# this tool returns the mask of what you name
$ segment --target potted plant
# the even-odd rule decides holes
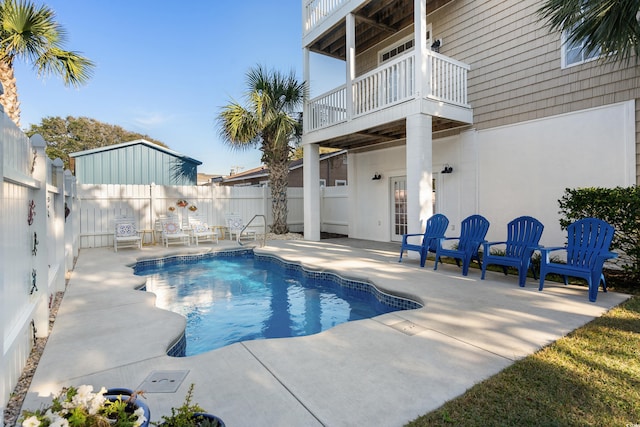
[[[94,393],[92,385],[84,385],[77,387],[64,387],[53,399],[51,405],[47,406],[35,411],[26,410],[22,412],[22,427],[45,427],[52,426],[86,427],[93,426],[116,427],[147,427],[149,423],[149,410],[146,404],[136,399],[143,392],[136,392],[126,389],[107,389],[103,387],[99,392]]]
[[[181,199],[176,202],[176,205],[182,208],[186,207],[188,204],[187,200]]]
[[[183,404],[179,407],[175,407],[171,408],[171,416],[162,416],[162,422],[153,424],[158,426],[167,427],[225,427],[224,423],[221,419],[214,415],[206,413],[197,403],[192,403],[194,384],[192,383],[189,388]]]
[[[189,210],[193,212],[197,211],[198,208],[194,205],[193,204],[189,206]]]

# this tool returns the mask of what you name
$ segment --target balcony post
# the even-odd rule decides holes
[[[309,107],[309,95],[311,90],[310,86],[311,82],[310,77],[310,52],[308,47],[303,47],[303,81],[306,86],[305,97],[303,104],[303,133],[306,133],[310,127],[309,125],[311,118]]]
[[[428,74],[427,51],[426,30],[427,32],[426,13],[426,0],[414,0],[414,29],[415,61],[416,70],[415,75],[416,93],[416,97],[423,98],[429,91],[427,78]]]
[[[421,233],[426,220],[433,215],[432,196],[432,116],[418,113],[407,117],[406,126],[406,159],[407,181],[407,219],[408,233]]]
[[[355,77],[355,18],[354,14],[350,13],[346,16],[346,118],[349,122],[353,116],[353,81]]]

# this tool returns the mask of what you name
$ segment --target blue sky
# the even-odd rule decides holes
[[[232,99],[242,101],[245,88],[245,74],[250,67],[260,64],[285,72],[293,70],[302,81],[301,14],[301,0],[190,0],[161,2],[154,0],[45,0],[46,4],[56,12],[58,22],[64,26],[68,34],[66,49],[81,52],[97,64],[94,75],[88,84],[77,89],[65,87],[60,79],[54,76],[38,79],[35,72],[24,64],[16,63],[16,75],[21,106],[21,126],[25,129],[47,116],[84,116],[148,135],[163,142],[176,151],[202,161],[199,171],[227,175],[231,167],[242,166],[245,170],[260,165],[260,153],[257,149],[241,152],[232,150],[219,139],[215,119],[220,109]]]

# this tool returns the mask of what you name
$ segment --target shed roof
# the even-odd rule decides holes
[[[69,154],[70,157],[78,157],[92,154],[102,152],[114,150],[129,146],[141,144],[173,156],[198,165],[202,165],[202,162],[167,148],[143,139],[139,139],[128,142],[100,147],[93,149],[81,151]]]

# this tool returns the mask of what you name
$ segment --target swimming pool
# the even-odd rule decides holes
[[[148,277],[145,290],[156,293],[156,306],[184,315],[188,321],[185,332],[186,350],[170,353],[174,355],[194,355],[241,341],[311,335],[348,321],[363,319],[398,310],[422,307],[417,302],[383,293],[368,283],[343,278],[333,273],[309,271],[296,264],[287,263],[275,257],[255,254],[250,250],[243,250],[180,256],[138,262],[134,269],[135,274]]]

